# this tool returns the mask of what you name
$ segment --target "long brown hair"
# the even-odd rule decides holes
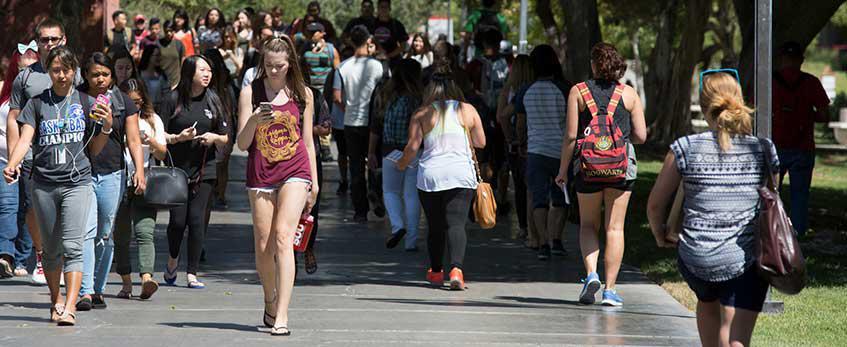
[[[510,72],[505,85],[509,90],[515,93],[521,88],[532,83],[535,79],[535,73],[530,56],[523,54],[517,56],[511,67]]]
[[[412,59],[404,59],[399,62],[391,69],[392,77],[382,86],[376,99],[375,109],[377,118],[381,120],[388,106],[401,96],[409,96],[415,99],[416,102],[420,102],[423,92],[423,88],[421,84],[421,64]]]
[[[704,76],[703,87],[700,98],[700,104],[705,113],[707,121],[714,127],[717,134],[719,145],[722,151],[726,152],[732,147],[731,138],[740,135],[747,135],[752,134],[752,119],[751,114],[753,110],[745,105],[740,85],[734,77],[726,73],[721,72]]]
[[[270,38],[264,41],[263,46],[262,53],[259,58],[256,73],[257,79],[261,79],[266,78],[266,74],[264,64],[266,54],[271,53],[284,53],[288,55],[289,68],[286,75],[286,87],[292,91],[294,100],[299,104],[305,104],[306,100],[306,85],[300,65],[300,61],[293,42],[290,37],[283,35],[282,36]]]

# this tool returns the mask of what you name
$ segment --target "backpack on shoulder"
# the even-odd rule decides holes
[[[481,58],[482,66],[482,73],[480,87],[483,98],[486,104],[490,110],[496,110],[498,98],[500,93],[504,87],[508,78],[509,70],[509,65],[505,58],[499,56],[492,60],[486,57]]]
[[[625,181],[628,167],[628,146],[619,127],[614,123],[614,114],[621,100],[624,86],[618,83],[603,113],[599,110],[593,97],[585,82],[576,85],[592,117],[588,127],[584,128],[583,138],[577,142],[577,156],[580,162],[579,168],[585,182],[598,183],[612,183]]]

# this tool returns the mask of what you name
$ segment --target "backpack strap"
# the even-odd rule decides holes
[[[592,117],[598,117],[598,109],[593,97],[585,82],[579,82],[576,86],[580,94],[586,105],[589,110]]]
[[[607,109],[606,115],[612,117],[613,117],[617,107],[621,101],[624,88],[623,84],[619,83],[618,82],[608,104]]]

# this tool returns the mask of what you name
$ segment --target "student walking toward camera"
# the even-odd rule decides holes
[[[170,210],[170,218],[167,231],[170,256],[164,276],[165,282],[169,285],[176,284],[178,263],[184,232],[188,228],[187,284],[189,288],[202,289],[206,286],[197,277],[202,249],[208,224],[207,211],[210,205],[216,181],[216,164],[219,159],[216,155],[217,150],[225,147],[229,140],[229,128],[221,102],[220,97],[209,88],[212,76],[211,63],[205,56],[193,56],[186,59],[182,65],[179,84],[175,91],[168,96],[162,106],[162,113],[168,146],[174,162],[175,166],[185,171],[189,178],[189,199],[186,205]]]
[[[615,290],[624,250],[624,224],[629,201],[637,170],[633,144],[643,144],[646,138],[646,128],[642,104],[635,90],[618,82],[626,70],[626,63],[613,45],[598,42],[591,50],[591,66],[594,78],[571,88],[568,98],[567,123],[559,172],[556,181],[561,187],[567,187],[572,180],[578,198],[580,218],[580,247],[587,274],[584,285],[579,295],[579,301],[584,304],[593,304],[601,285],[600,277],[597,273],[597,265],[600,252],[598,233],[601,226],[605,226],[606,238],[606,248],[604,254],[606,281],[602,304],[612,306],[623,306],[623,299]],[[574,168],[575,174],[571,174],[572,158]],[[608,157],[617,158],[609,162]]]
[[[760,140],[752,135],[752,110],[745,106],[739,82],[732,76],[722,71],[703,76],[700,102],[710,131],[677,139],[671,146],[648,200],[648,216],[653,234],[659,247],[678,247],[678,269],[698,299],[696,312],[699,335],[703,346],[748,346],[759,313],[763,306],[768,286],[767,282],[758,276],[755,265],[755,238],[759,227],[760,197],[758,189],[763,186],[768,175],[777,176],[779,164],[776,149],[770,140]],[[685,199],[681,211],[682,225],[678,243],[666,237],[668,210],[679,185],[683,187]]]
[[[417,186],[421,203],[429,226],[427,241],[430,265],[426,276],[429,283],[436,287],[442,287],[444,279],[444,267],[443,261],[445,246],[448,250],[451,270],[449,274],[450,288],[456,290],[465,290],[463,267],[467,239],[465,227],[471,202],[478,183],[471,148],[485,148],[486,140],[480,117],[473,106],[464,102],[463,94],[453,79],[449,64],[445,61],[439,61],[431,82],[424,92],[423,105],[414,115],[409,125],[409,139],[402,158],[395,164],[398,171],[406,170],[419,151],[423,147],[418,164]]]
[[[285,36],[265,41],[259,60],[256,80],[242,90],[239,99],[239,126],[237,145],[240,150],[248,151],[247,172],[247,185],[253,220],[256,268],[264,291],[264,305],[263,324],[271,329],[271,335],[290,336],[288,312],[295,276],[294,245],[294,235],[300,219],[309,213],[317,198],[319,190],[316,158],[312,127],[315,108],[312,92],[308,89],[303,77],[294,45],[290,38]]]
[[[6,183],[16,182],[22,173],[19,166],[31,145],[33,157],[33,202],[42,237],[43,252],[42,261],[50,293],[51,307],[51,320],[61,325],[74,325],[76,321],[76,304],[81,283],[83,267],[83,241],[88,210],[94,206],[90,158],[99,154],[104,147],[112,131],[112,111],[108,106],[96,105],[94,99],[84,93],[74,90],[74,79],[80,62],[68,48],[60,47],[52,49],[44,62],[53,86],[30,100],[16,119],[21,126],[21,136],[10,157],[8,166],[3,171]],[[64,298],[60,297],[60,277],[63,272],[67,292]]]

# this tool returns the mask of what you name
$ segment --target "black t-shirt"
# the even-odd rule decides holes
[[[120,170],[124,168],[124,158],[123,153],[125,146],[125,123],[128,116],[136,115],[139,111],[137,107],[127,94],[123,93],[115,87],[110,91],[111,97],[111,105],[113,116],[113,131],[103,149],[97,156],[92,159],[92,173],[98,175],[109,174]]]
[[[345,27],[343,33],[349,35],[352,30],[352,28],[358,25],[362,25],[365,26],[370,34],[374,33],[376,18],[374,17],[358,17],[351,19]]]
[[[220,98],[209,89],[202,94],[190,100],[188,108],[179,103],[176,91],[172,92],[162,105],[162,118],[166,132],[175,135],[190,127],[196,122],[197,136],[210,132],[221,135],[228,135],[230,126],[222,112],[222,108],[220,104]],[[168,144],[168,148],[173,158],[175,166],[185,171],[192,180],[198,177],[203,166],[202,180],[211,180],[216,179],[216,150],[214,146],[206,147],[194,140],[173,144]]]
[[[383,22],[377,19],[374,25],[373,35],[376,42],[385,52],[393,52],[401,43],[406,41],[409,37],[403,24],[397,20],[392,18],[387,22]]]

